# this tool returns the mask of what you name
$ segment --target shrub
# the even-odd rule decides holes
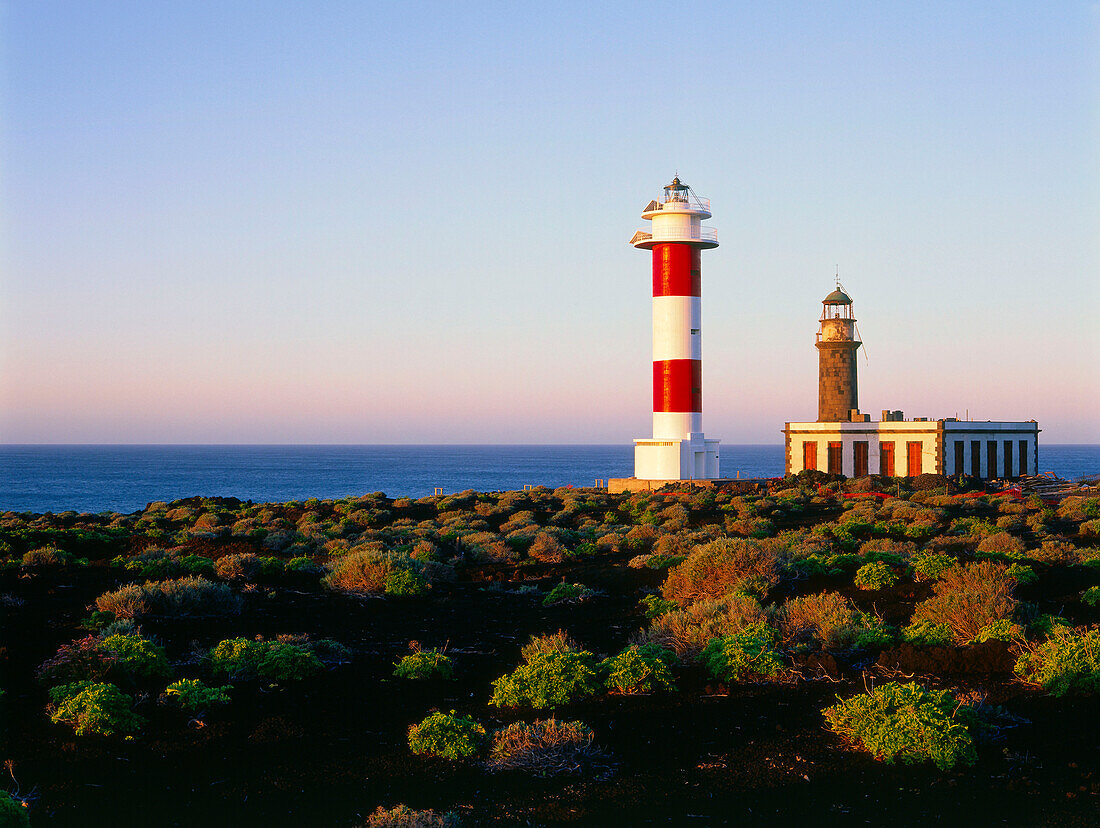
[[[254,579],[261,569],[261,557],[253,553],[238,553],[221,556],[214,564],[215,570],[218,577],[228,580],[237,579]]]
[[[99,648],[114,659],[114,669],[136,679],[146,679],[169,676],[171,672],[164,648],[139,634],[112,634],[99,641]]]
[[[499,678],[493,682],[494,691],[490,700],[491,705],[506,707],[528,706],[537,709],[554,708],[591,695],[599,689],[593,655],[587,651],[565,650],[535,654],[513,672]]]
[[[470,718],[458,716],[453,709],[448,715],[438,711],[432,713],[421,722],[410,726],[408,733],[408,744],[414,754],[437,756],[452,760],[463,759],[477,754],[486,736],[486,730],[482,725]]]
[[[532,559],[544,563],[562,563],[567,555],[566,550],[558,540],[551,533],[543,531],[537,534],[528,550],[528,554]]]
[[[144,723],[144,719],[131,711],[131,699],[114,684],[81,681],[55,687],[48,692],[54,709],[50,716],[53,723],[63,723],[72,727],[76,735],[98,734],[108,736],[130,733],[139,729]]]
[[[1047,640],[1030,648],[1020,656],[1014,668],[1017,675],[1026,683],[1038,685],[1056,697],[1072,692],[1094,693],[1100,690],[1100,627],[1081,632],[1068,626],[1054,626]]]
[[[0,789],[0,828],[30,828],[30,824],[27,807],[20,801]]]
[[[57,653],[40,666],[37,673],[38,680],[45,685],[67,684],[84,681],[89,682],[97,682],[107,677],[114,663],[114,658],[100,647],[100,640],[95,636],[90,635],[59,647]]]
[[[330,563],[330,573],[321,581],[325,586],[335,590],[364,594],[421,595],[429,587],[422,574],[424,565],[408,555],[367,546],[352,552]]]
[[[1024,635],[1023,627],[1006,619],[1001,619],[983,627],[970,643],[980,643],[991,640],[998,640],[1010,642],[1022,639]]]
[[[835,592],[808,595],[790,599],[778,611],[777,618],[784,643],[790,646],[818,643],[827,650],[845,649],[852,646],[861,629],[858,613],[847,598]]]
[[[660,690],[676,690],[671,668],[676,660],[674,653],[666,648],[652,644],[630,646],[618,655],[604,660],[600,665],[601,672],[606,673],[605,686],[609,691],[625,694],[650,693]]]
[[[54,546],[44,546],[27,551],[22,557],[22,566],[65,566],[72,562],[73,556]]]
[[[1006,576],[1014,579],[1018,584],[1023,585],[1029,584],[1037,582],[1038,577],[1032,568],[1026,565],[1017,563],[1013,563],[1005,571]]]
[[[384,592],[388,595],[402,597],[419,596],[424,594],[429,590],[430,586],[424,577],[410,569],[399,568],[392,571],[385,578]]]
[[[309,677],[322,669],[321,660],[305,645],[276,641],[267,641],[236,638],[222,641],[210,651],[211,664],[215,674],[224,674],[233,679],[261,678],[277,682],[299,680]]]
[[[922,552],[914,555],[910,561],[915,577],[918,581],[935,580],[941,577],[943,573],[957,565],[957,560],[948,554],[933,552]]]
[[[918,684],[900,684],[892,682],[868,692],[850,698],[822,711],[828,727],[847,741],[869,752],[876,759],[891,763],[898,759],[907,765],[931,760],[940,770],[949,770],[959,763],[973,765],[977,758],[968,726],[974,719],[968,708],[961,707],[950,692],[930,690]]]
[[[219,687],[209,687],[202,681],[198,679],[181,679],[169,685],[166,689],[166,695],[173,700],[184,710],[193,712],[204,710],[212,706],[226,704],[230,701],[229,693],[233,688],[231,684]]]
[[[732,635],[751,625],[764,622],[766,617],[760,603],[748,596],[731,595],[719,601],[704,600],[693,603],[681,610],[674,610],[653,620],[649,628],[639,636],[639,643],[659,644],[674,651],[679,658],[689,660],[697,658],[712,638]]]
[[[881,561],[876,561],[860,566],[855,575],[855,584],[862,589],[875,590],[891,586],[898,580],[891,567]]]
[[[774,647],[775,633],[762,622],[746,627],[734,635],[711,639],[703,651],[702,659],[713,676],[720,681],[737,681],[747,677],[774,677],[783,670],[784,665]]]
[[[542,602],[545,607],[564,603],[577,603],[588,599],[596,595],[596,591],[582,584],[570,584],[562,582],[556,585],[544,598]]]
[[[461,822],[457,814],[450,812],[441,813],[431,810],[414,810],[403,804],[387,809],[380,805],[368,818],[365,828],[459,828]],[[394,501],[396,505],[401,501]]]
[[[957,643],[964,644],[974,639],[983,628],[995,621],[1011,618],[1017,606],[1013,593],[1016,581],[1006,575],[1006,567],[988,560],[946,570],[934,588],[935,595],[915,606],[912,622],[926,621],[935,624],[948,624]]]
[[[487,766],[493,770],[519,770],[546,777],[581,773],[586,767],[605,758],[603,753],[593,746],[594,734],[588,726],[579,721],[558,721],[552,718],[547,720],[537,720],[533,723],[517,722],[494,732]]]
[[[441,651],[435,649],[417,650],[411,654],[403,657],[395,665],[393,676],[400,678],[419,680],[424,680],[436,678],[447,679],[453,679],[453,661]]]
[[[644,595],[639,604],[644,613],[646,618],[652,620],[679,609],[679,605],[675,602],[666,600],[657,595]]]
[[[1091,586],[1082,593],[1081,598],[1082,603],[1094,607],[1100,605],[1100,586]]]
[[[117,590],[100,595],[95,602],[97,610],[114,613],[120,619],[138,618],[147,615],[186,616],[212,616],[237,613],[241,611],[241,600],[227,585],[209,581],[202,577],[191,576],[177,579],[147,582],[143,585],[129,584]]]
[[[762,595],[779,580],[780,561],[777,543],[739,539],[721,538],[696,548],[685,561],[670,570],[661,588],[663,596],[684,606],[699,600],[720,598],[728,594],[738,592]]]
[[[556,633],[530,637],[528,642],[521,650],[521,655],[524,659],[529,661],[537,655],[555,652],[572,652],[578,650],[578,646],[568,635],[564,630],[559,629]]]
[[[901,630],[901,637],[905,642],[917,645],[930,646],[945,646],[954,643],[954,635],[949,625],[926,620],[912,623]]]
[[[1021,540],[1005,531],[1001,531],[983,538],[977,548],[977,552],[995,556],[1004,556],[1010,558],[1023,558],[1026,548]]]

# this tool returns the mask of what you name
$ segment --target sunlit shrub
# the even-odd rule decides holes
[[[396,663],[393,673],[395,677],[415,680],[442,679],[452,679],[454,674],[452,659],[438,649],[416,650],[412,653],[402,658]]]
[[[137,634],[114,634],[103,638],[99,643],[99,648],[113,659],[112,672],[119,672],[136,679],[146,679],[170,676],[171,672],[164,648],[149,639]]]
[[[450,812],[441,813],[431,810],[414,810],[403,804],[400,804],[388,809],[380,806],[368,817],[366,828],[459,828],[461,821],[456,813]],[[401,501],[395,501],[395,506]]]
[[[210,651],[210,662],[214,673],[241,680],[257,678],[278,682],[302,680],[322,670],[321,660],[306,646],[277,641],[268,641],[236,638],[221,641]]]
[[[68,724],[78,736],[97,734],[106,736],[125,735],[140,729],[145,720],[131,711],[132,700],[114,684],[83,681],[53,687],[48,693],[52,703],[51,722]]]
[[[513,770],[527,772],[543,777],[580,774],[590,765],[607,763],[605,754],[594,746],[594,733],[588,726],[579,721],[560,721],[552,719],[537,720],[532,723],[516,722],[493,733],[487,766],[492,770]]]
[[[957,643],[964,644],[974,639],[983,628],[995,621],[1011,618],[1018,604],[1013,596],[1016,580],[1006,575],[1006,566],[988,561],[983,561],[946,570],[934,587],[934,596],[915,606],[912,622],[927,621],[934,624],[948,624]]]
[[[182,679],[168,685],[165,692],[167,697],[182,709],[191,712],[203,711],[215,705],[223,705],[229,703],[230,699],[229,692],[233,689],[232,685],[226,685],[219,687],[209,687],[199,679]]]
[[[73,556],[66,552],[54,546],[44,546],[27,551],[22,557],[22,566],[66,566],[73,561]]]
[[[875,590],[891,586],[898,580],[897,575],[893,572],[892,568],[882,561],[876,561],[860,566],[855,575],[855,584],[862,589]]]
[[[716,599],[735,592],[762,595],[779,580],[780,558],[777,546],[773,543],[738,539],[722,538],[699,547],[682,563],[670,570],[661,588],[664,597],[685,606],[695,601],[706,599]]]
[[[789,646],[817,643],[827,650],[837,650],[851,647],[863,628],[860,622],[861,615],[845,597],[835,592],[826,592],[797,597],[789,600],[778,610],[777,619],[784,643]]]
[[[537,709],[558,707],[593,694],[599,689],[594,657],[591,652],[571,649],[561,649],[525,654],[525,662],[510,674],[501,677],[493,682],[494,690],[489,704],[501,707],[518,707],[525,706]]]
[[[1001,531],[983,538],[976,547],[979,553],[995,555],[1002,555],[1009,558],[1023,558],[1026,550],[1024,543],[1018,538],[1005,531]]]
[[[413,595],[423,594],[430,586],[423,576],[424,564],[398,552],[389,552],[376,548],[364,548],[352,552],[330,563],[330,573],[321,581],[326,587],[341,591],[370,594]]]
[[[478,754],[486,736],[485,728],[471,718],[457,715],[453,709],[449,715],[438,711],[432,713],[421,722],[410,726],[408,733],[408,744],[413,753],[440,757],[452,760],[459,760]]]
[[[1094,607],[1100,605],[1100,586],[1091,586],[1082,593],[1081,598],[1082,603]]]
[[[640,635],[638,643],[651,643],[667,647],[675,652],[680,659],[689,660],[696,659],[712,638],[734,635],[746,627],[765,622],[766,616],[758,601],[748,596],[731,595],[717,601],[698,601],[682,609],[675,609],[654,619],[649,628]]]
[[[1100,628],[1094,628],[1083,632],[1070,627],[1061,625],[1052,627],[1049,637],[1044,641],[1027,649],[1017,660],[1014,670],[1026,683],[1037,685],[1055,696],[1062,696],[1072,692],[1093,693],[1100,691]]]
[[[951,627],[947,624],[925,620],[915,622],[901,629],[900,633],[903,641],[920,646],[943,646],[952,644],[955,639]]]
[[[567,603],[576,603],[587,600],[597,595],[597,591],[582,584],[570,584],[562,582],[556,585],[544,598],[542,602],[544,606],[549,606]]]
[[[970,643],[980,643],[991,640],[998,640],[1008,642],[1023,640],[1025,628],[1006,619],[1002,619],[993,622],[983,627]]]
[[[241,600],[227,585],[192,576],[178,579],[147,582],[143,585],[130,584],[99,596],[95,602],[97,610],[114,613],[119,619],[136,618],[148,615],[193,616],[206,616],[232,614],[241,611]]]
[[[957,560],[951,556],[943,553],[933,552],[922,552],[914,555],[910,560],[910,564],[913,570],[915,578],[919,581],[935,580],[949,569],[957,565]]]
[[[745,678],[772,677],[779,675],[784,670],[784,663],[775,649],[775,632],[765,624],[761,623],[746,627],[733,635],[712,639],[703,650],[702,659],[711,674],[718,680],[728,682],[739,681]]]
[[[949,770],[959,763],[971,765],[978,760],[969,727],[975,720],[969,709],[960,705],[950,692],[930,690],[918,684],[900,684],[891,682],[866,693],[854,696],[822,711],[828,727],[848,742],[869,752],[874,758],[890,763],[900,760],[907,765],[930,761],[942,770]]]
[[[658,645],[631,645],[617,655],[604,660],[600,665],[600,669],[606,676],[604,684],[609,691],[625,694],[650,693],[661,690],[675,690],[675,683],[671,669],[676,660],[673,652]]]

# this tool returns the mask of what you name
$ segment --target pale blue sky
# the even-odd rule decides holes
[[[3,4],[0,339],[0,440],[8,442],[626,442],[650,430],[649,259],[627,245],[642,208],[675,171],[712,202],[722,247],[703,254],[704,424],[727,443],[778,443],[783,422],[816,415],[816,320],[836,264],[853,298],[868,357],[859,364],[862,410],[901,408],[909,415],[1039,420],[1047,442],[1100,442],[1100,287],[1100,6],[1096,3],[763,3],[618,6],[592,3],[66,3],[25,1]]]

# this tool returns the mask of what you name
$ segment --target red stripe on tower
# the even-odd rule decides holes
[[[697,413],[701,411],[701,360],[689,359],[675,359],[653,361],[653,412]]]
[[[700,296],[700,249],[687,244],[677,243],[664,243],[654,245],[652,252],[653,296]]]

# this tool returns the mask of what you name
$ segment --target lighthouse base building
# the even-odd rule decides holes
[[[950,476],[964,475],[987,479],[1012,479],[1037,473],[1039,425],[1034,421],[1015,422],[961,421],[953,418],[904,420],[899,412],[883,411],[883,421],[823,422],[789,422],[785,424],[785,474],[796,474],[805,470],[816,470],[853,478],[872,474],[890,477],[910,477],[929,472]]]

